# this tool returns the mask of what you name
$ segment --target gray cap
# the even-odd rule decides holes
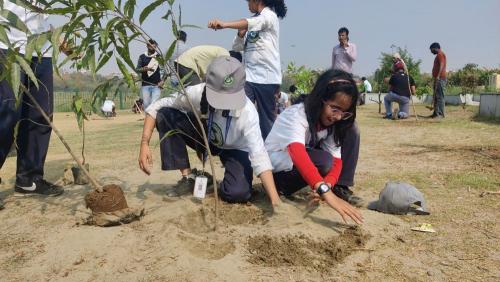
[[[395,182],[387,182],[384,189],[380,193],[378,201],[373,202],[368,205],[369,209],[375,210],[386,213],[397,214],[408,214],[429,215],[423,194],[410,184]]]
[[[216,109],[227,110],[232,110],[244,108],[246,101],[246,96],[244,88],[246,77],[245,68],[237,59],[227,56],[222,56],[214,59],[207,68],[206,81],[206,90],[207,100],[210,105]]]

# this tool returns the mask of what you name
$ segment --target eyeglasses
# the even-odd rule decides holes
[[[327,105],[334,115],[339,115],[341,116],[341,120],[346,120],[350,119],[353,115],[353,113],[349,112],[344,112],[336,107],[337,106],[331,105],[329,104],[324,101],[322,102],[326,105]]]

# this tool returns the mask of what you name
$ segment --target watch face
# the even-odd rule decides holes
[[[322,184],[320,185],[318,190],[322,193],[324,193],[328,191],[329,187],[325,184]]]

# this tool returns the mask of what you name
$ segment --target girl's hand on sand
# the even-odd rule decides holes
[[[327,204],[338,212],[342,216],[344,223],[348,224],[347,223],[347,219],[350,218],[357,224],[363,224],[363,218],[360,212],[350,204],[334,195],[333,192],[329,191],[323,195],[323,199],[327,202]]]
[[[208,26],[208,28],[211,28],[215,30],[222,29],[224,29],[224,22],[217,19],[216,19],[209,21]]]
[[[139,163],[139,167],[142,171],[148,175],[152,174],[151,173],[151,169],[153,164],[153,160],[152,156],[151,151],[148,144],[142,144],[141,147],[138,161]]]

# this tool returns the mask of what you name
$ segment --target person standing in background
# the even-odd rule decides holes
[[[446,90],[447,79],[446,68],[447,61],[445,53],[442,51],[439,43],[436,42],[431,44],[430,49],[431,53],[436,56],[433,67],[432,74],[433,78],[433,82],[434,100],[433,98],[434,106],[434,113],[429,117],[434,118],[445,118],[445,104],[444,97]]]
[[[275,95],[279,88],[282,82],[281,64],[279,46],[279,33],[280,29],[279,20],[285,18],[287,11],[287,7],[283,0],[248,0],[248,7],[253,16],[249,18],[230,22],[226,22],[216,19],[209,22],[208,27],[216,30],[228,28],[239,30],[232,46],[234,51],[244,51],[244,61],[246,69],[246,83],[245,87],[246,93],[252,102],[256,104],[257,110],[259,114],[260,126],[263,138],[265,139],[271,130],[276,117],[276,108]]]
[[[349,42],[349,30],[345,27],[339,28],[338,35],[339,45],[335,46],[332,53],[332,69],[337,70],[341,70],[352,74],[352,64],[356,61],[357,57],[357,49],[355,44]]]
[[[141,79],[142,83],[141,90],[141,97],[143,100],[145,109],[151,104],[160,98],[161,94],[161,87],[163,86],[163,82],[161,76],[159,62],[155,59],[158,55],[156,51],[157,46],[157,42],[151,39],[147,43],[147,52],[140,55],[137,65],[136,70],[137,72],[141,73]]]
[[[367,77],[362,77],[363,87],[363,91],[360,95],[360,98],[358,104],[360,105],[364,105],[366,102],[366,94],[372,92],[372,86],[370,82],[365,78]]]

